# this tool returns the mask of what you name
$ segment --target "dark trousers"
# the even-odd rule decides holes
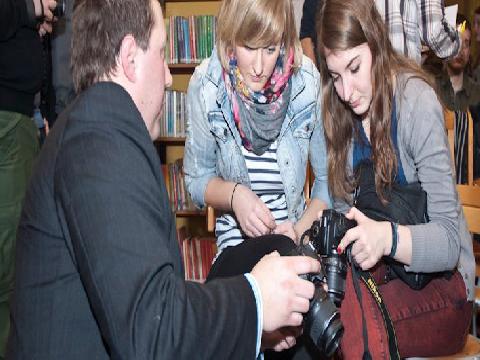
[[[34,158],[38,151],[37,130],[32,120],[27,116],[12,112],[0,111],[0,359],[4,358],[7,337],[9,330],[9,298],[13,290],[14,266],[14,253],[17,228],[23,200],[30,175]]]
[[[247,240],[237,246],[227,248],[222,252],[213,265],[207,278],[207,282],[213,279],[221,277],[228,277],[250,272],[256,263],[264,256],[274,251],[278,251],[280,255],[284,256],[291,255],[296,246],[290,238],[282,235],[268,235]],[[299,360],[320,359],[325,359],[324,355],[320,353],[308,335],[304,334],[298,338],[295,346],[283,352],[265,351],[265,360],[288,360],[292,359]]]
[[[469,328],[472,311],[472,303],[466,300],[466,289],[461,275],[456,271],[449,280],[442,278],[432,280],[423,290],[417,291],[411,289],[399,279],[378,285],[394,325],[401,357],[424,356],[437,356],[448,355],[459,351],[464,345]],[[276,250],[282,255],[290,255],[295,245],[288,237],[277,235],[270,235],[248,240],[237,246],[225,249],[213,265],[207,280],[208,281],[218,277],[227,277],[249,272],[263,256]],[[360,359],[363,352],[363,344],[361,310],[353,286],[350,269],[347,274],[345,297],[339,310],[344,329],[339,357],[345,359]],[[369,349],[373,359],[389,359],[387,336],[382,316],[377,305],[364,284],[360,281],[363,303],[363,309],[367,322]],[[325,358],[318,350],[308,336],[304,334],[297,341],[297,345],[291,349],[280,353],[268,352],[264,355],[268,359],[321,359]],[[383,278],[381,267],[373,276],[378,280]]]

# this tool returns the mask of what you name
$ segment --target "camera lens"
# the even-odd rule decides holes
[[[343,300],[345,292],[345,288],[347,269],[347,265],[345,257],[341,255],[334,254],[322,260],[325,267],[325,272],[327,280],[328,290],[328,294],[331,300],[339,307]]]
[[[325,353],[327,357],[332,356],[339,346],[344,329],[340,320],[340,316],[336,307],[328,298],[326,293],[320,285],[316,284],[315,294],[310,304],[310,309],[305,318],[305,329],[318,348]]]

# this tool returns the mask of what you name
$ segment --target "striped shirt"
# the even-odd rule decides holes
[[[460,48],[460,40],[457,31],[452,25],[448,24],[444,16],[444,8],[442,0],[375,0],[376,7],[386,24],[389,34],[390,40],[394,49],[408,57],[414,59],[419,65],[421,61],[421,47],[422,43],[429,47],[439,58],[444,59],[452,57],[456,55]]]
[[[281,223],[288,219],[287,206],[284,187],[277,161],[277,142],[275,141],[263,155],[258,156],[242,147],[241,147],[248,171],[252,191],[265,203],[272,213],[277,224]],[[226,213],[216,219],[215,235],[217,239],[218,255],[228,246],[235,246],[239,244],[248,237],[244,234],[232,213]]]

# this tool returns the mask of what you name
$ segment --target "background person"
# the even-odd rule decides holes
[[[33,160],[38,150],[37,128],[32,120],[34,105],[34,96],[40,89],[44,67],[42,52],[41,36],[51,30],[52,10],[56,5],[55,1],[45,0],[1,0],[0,5],[0,360],[4,357],[9,325],[9,300],[13,287],[14,252],[16,233],[21,207],[30,173]],[[37,18],[41,18],[40,29]]]
[[[439,58],[444,59],[450,58],[456,55],[460,48],[460,40],[456,29],[447,22],[444,16],[444,5],[442,0],[409,0],[405,1],[389,0],[376,0],[375,4],[387,27],[390,40],[394,49],[400,53],[414,60],[420,65],[421,59],[422,43],[432,50]],[[317,10],[321,5],[321,0],[306,0],[304,4],[300,36],[304,53],[315,61],[314,49],[316,42],[315,25]]]
[[[474,61],[473,62],[473,77],[476,82],[480,82],[480,6],[475,9],[474,13],[473,26],[474,36],[473,38],[477,45],[476,49],[477,49],[476,57]]]
[[[385,304],[393,322],[401,357],[447,355],[459,351],[465,343],[471,317],[475,268],[471,239],[458,198],[452,172],[442,107],[426,75],[413,63],[393,50],[379,13],[373,5],[373,0],[324,0],[318,27],[318,55],[323,87],[323,115],[328,158],[329,186],[335,209],[347,212],[346,216],[357,221],[358,225],[348,231],[340,243],[338,250],[342,252],[352,243],[352,256],[361,269],[373,271]],[[352,172],[362,161],[369,161],[373,164],[376,192],[379,198],[394,183],[402,184],[418,182],[426,193],[429,222],[418,225],[396,227],[387,222],[373,221],[355,208],[351,208],[353,191],[357,182]],[[358,359],[363,352],[361,310],[348,272],[345,296],[340,311],[345,330],[341,347],[345,359]],[[384,323],[378,307],[362,282],[360,286],[363,302],[363,314],[366,320],[370,350],[373,359],[378,359],[389,353]],[[388,256],[404,264],[406,271],[430,273],[455,269],[452,278],[437,277],[421,290],[413,290],[399,278],[385,283],[383,256]],[[394,238],[398,239],[397,248],[393,248]]]
[[[261,260],[249,274],[202,284],[185,282],[180,251],[176,237],[175,222],[171,212],[157,153],[151,141],[159,136],[165,88],[172,81],[164,56],[166,33],[159,2],[152,0],[120,0],[102,1],[80,0],[76,4],[73,20],[72,55],[74,84],[79,95],[71,106],[60,116],[40,152],[23,208],[16,251],[16,273],[8,354],[10,359],[102,359],[211,358],[223,353],[234,359],[254,358],[259,351],[261,330],[272,331],[280,327],[300,325],[303,313],[307,311],[314,289],[311,283],[300,279],[296,274],[319,270],[319,263],[307,257],[281,257],[274,253]]]
[[[467,126],[468,122],[466,115],[467,111],[471,111],[474,127],[474,178],[480,176],[480,151],[478,141],[478,137],[480,133],[478,130],[480,114],[477,109],[480,104],[480,84],[474,81],[471,75],[471,45],[472,35],[470,23],[463,14],[457,14],[457,25],[463,28],[461,32],[462,47],[458,55],[444,63],[443,71],[436,75],[436,80],[438,93],[442,102],[446,108],[452,111],[456,111],[455,140],[456,145],[455,150],[455,163],[457,183],[462,184],[467,183],[467,151],[468,145],[467,136],[468,130]]]

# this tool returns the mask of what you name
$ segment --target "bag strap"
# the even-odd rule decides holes
[[[391,360],[401,360],[399,353],[397,340],[392,320],[391,319],[382,297],[379,291],[376,283],[370,272],[367,272],[356,268],[356,266],[352,263],[351,267],[352,271],[352,276],[354,288],[360,305],[362,316],[362,330],[364,342],[364,347],[363,360],[371,360],[372,358],[368,346],[368,335],[365,316],[364,315],[362,297],[358,280],[360,277],[365,284],[379,308],[386,328],[388,340],[389,351]]]

